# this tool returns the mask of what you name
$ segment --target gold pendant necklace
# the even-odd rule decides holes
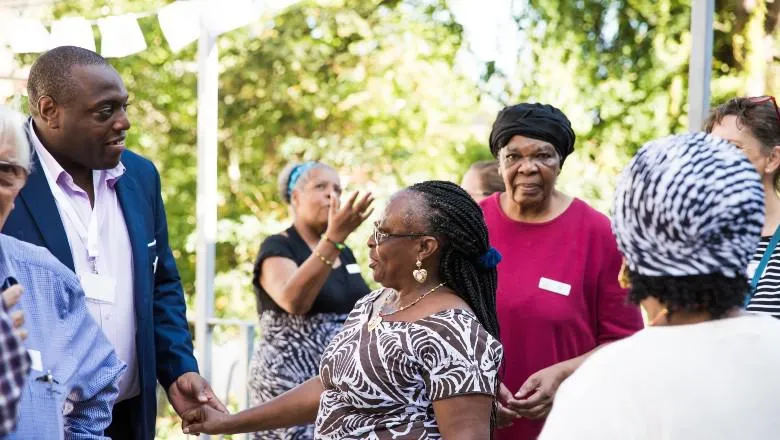
[[[383,321],[383,317],[388,316],[407,309],[411,307],[428,295],[432,293],[444,285],[446,283],[441,283],[434,287],[419,297],[409,304],[405,306],[399,308],[389,313],[383,314],[381,309],[386,305],[387,297],[383,302],[378,313],[372,318],[368,321],[367,326],[369,331],[372,332],[378,328]]]

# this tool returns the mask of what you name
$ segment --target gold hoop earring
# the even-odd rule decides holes
[[[427,270],[422,268],[422,263],[420,259],[418,258],[416,262],[417,269],[413,271],[413,276],[415,280],[416,281],[421,284],[425,282],[427,278]]]

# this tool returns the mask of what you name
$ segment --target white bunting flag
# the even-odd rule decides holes
[[[136,18],[132,15],[122,15],[120,16],[109,16],[98,20],[98,26],[101,33],[101,55],[107,58],[125,57],[145,50],[147,47],[143,34]]]
[[[50,48],[61,46],[76,46],[93,51],[96,50],[93,31],[92,27],[88,21],[81,17],[70,17],[55,21],[52,25]]]

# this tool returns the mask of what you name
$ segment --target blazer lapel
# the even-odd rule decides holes
[[[143,221],[146,214],[143,209],[143,202],[137,189],[137,184],[131,175],[126,171],[124,175],[117,180],[116,189],[119,203],[122,210],[132,249],[133,263],[133,286],[135,303],[136,317],[139,323],[144,315],[140,314],[145,308],[148,297],[146,287],[149,283],[148,272],[143,269],[151,266],[149,259],[145,230]]]
[[[34,153],[33,158],[33,173],[31,173],[25,186],[20,193],[20,198],[30,213],[32,219],[39,231],[49,251],[70,269],[74,271],[74,264],[66,232],[52,192],[45,175],[41,169],[40,159]]]

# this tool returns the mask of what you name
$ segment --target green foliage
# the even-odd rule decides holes
[[[256,252],[264,236],[283,230],[290,221],[287,210],[276,193],[277,174],[290,160],[324,160],[341,171],[348,190],[372,190],[378,197],[377,209],[391,192],[414,181],[435,177],[457,180],[472,157],[484,155],[483,132],[474,128],[474,111],[480,106],[478,89],[453,69],[454,58],[461,45],[461,28],[452,19],[442,0],[331,0],[301,2],[279,14],[218,37],[220,66],[218,235],[214,308],[218,317],[255,319],[254,298],[251,287],[251,271]],[[171,242],[187,295],[190,315],[194,313],[197,96],[197,43],[172,54],[154,15],[139,20],[149,49],[129,57],[110,60],[131,93],[129,146],[153,160],[161,172]],[[156,0],[73,0],[55,3],[53,18],[76,15],[92,18],[118,13],[156,11],[167,2]],[[360,260],[365,261],[368,223],[347,240]],[[161,406],[160,437],[175,438],[176,422],[168,406]],[[21,61],[30,65],[35,56],[24,56]],[[229,330],[216,338],[232,337]]]
[[[575,2],[563,0],[540,0],[529,3],[515,18],[524,40],[519,75],[509,79],[507,94],[513,102],[528,100],[546,102],[560,107],[571,119],[578,137],[576,154],[566,162],[560,185],[564,191],[584,198],[603,211],[608,211],[615,177],[625,163],[643,143],[652,139],[687,130],[687,80],[691,41],[689,0],[580,0]],[[747,2],[717,2],[713,81],[713,102],[718,103],[731,96],[750,93],[751,75],[768,70],[772,63],[762,59],[767,55],[757,44],[764,40],[764,33],[773,34],[779,13],[778,3],[761,0],[747,11]],[[780,78],[780,68],[759,76],[769,87]]]
[[[428,178],[457,180],[471,161],[488,158],[487,133],[498,106],[483,90],[496,90],[495,81],[503,79],[507,85],[498,98],[509,103],[528,100],[547,102],[562,108],[572,120],[578,138],[575,156],[567,160],[559,186],[567,193],[581,197],[606,213],[609,208],[615,177],[637,148],[650,139],[686,130],[688,60],[690,43],[690,0],[540,0],[526,3],[515,18],[521,37],[518,72],[505,79],[492,60],[485,67],[482,85],[462,77],[453,64],[462,43],[462,28],[454,22],[444,0],[309,0],[218,38],[220,63],[218,247],[215,309],[218,316],[254,320],[255,307],[251,286],[251,270],[257,249],[264,236],[284,229],[289,222],[287,209],[276,194],[276,174],[291,160],[322,160],[341,170],[348,190],[371,190],[378,196],[377,209],[395,189]],[[153,160],[162,173],[171,242],[191,306],[194,291],[197,94],[196,44],[172,54],[153,15],[140,20],[149,48],[135,56],[112,60],[131,94],[129,145]],[[780,65],[764,54],[762,40],[778,45],[780,1],[737,2],[716,0],[713,101],[761,90],[777,93],[780,82]],[[74,15],[96,18],[110,14],[157,11],[167,0],[69,0],[55,3],[52,18]],[[365,261],[366,224],[347,240],[361,261]],[[175,431],[174,420],[164,419],[160,428]],[[29,65],[34,56],[20,58]]]
[[[289,222],[287,210],[275,192],[277,172],[289,161],[314,159],[330,163],[342,172],[348,189],[374,191],[382,201],[393,190],[420,179],[436,176],[457,180],[475,151],[483,151],[470,126],[480,98],[474,86],[453,70],[454,57],[461,44],[461,27],[455,24],[442,1],[333,0],[301,2],[275,17],[266,17],[246,27],[220,36],[219,183],[216,315],[254,319],[254,301],[250,286],[252,262],[263,236],[279,231]],[[192,306],[195,259],[194,253],[197,122],[197,43],[177,53],[170,52],[154,15],[139,20],[149,48],[135,56],[111,60],[131,94],[129,145],[155,162],[162,174],[171,243]],[[114,13],[155,11],[166,3],[158,0],[131,1],[75,0],[56,3],[52,17],[75,15],[94,18]],[[361,256],[368,231],[366,227],[351,237],[350,243]],[[22,59],[31,64],[33,55]]]

